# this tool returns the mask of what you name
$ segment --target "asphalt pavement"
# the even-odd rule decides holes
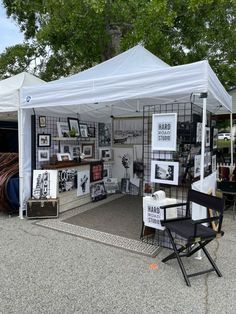
[[[209,250],[223,274],[221,279],[214,272],[196,277],[190,278],[192,287],[187,287],[176,261],[172,260],[165,264],[161,263],[161,259],[170,252],[163,248],[156,258],[147,257],[124,250],[91,241],[36,225],[32,220],[20,219],[16,217],[0,216],[0,313],[23,313],[116,313],[213,313],[236,313],[236,269],[235,265],[236,257],[236,222],[232,218],[232,212],[226,211],[223,226],[225,233],[224,237],[212,243]],[[184,260],[188,270],[192,271],[210,268],[206,258],[200,260],[192,259]]]

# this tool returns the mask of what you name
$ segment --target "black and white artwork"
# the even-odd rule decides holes
[[[80,157],[81,149],[81,147],[77,145],[72,145],[71,148],[71,155],[72,159],[76,159]]]
[[[38,134],[38,147],[50,147],[51,145],[51,134],[46,134],[42,133],[44,134]]]
[[[72,137],[71,132],[75,133],[72,135],[76,136],[80,136],[79,120],[76,118],[68,118],[68,122],[70,133],[70,134]]]
[[[198,177],[199,175],[200,177],[201,162],[201,155],[195,155],[194,158],[194,178]]]
[[[217,169],[216,159],[216,155],[213,155],[212,158],[212,172],[215,172]]]
[[[98,146],[101,147],[110,147],[111,145],[111,124],[109,123],[98,123]]]
[[[90,193],[90,170],[84,170],[82,171],[78,171],[78,176],[77,174],[78,179],[77,184],[77,196],[82,196],[86,194]]]
[[[80,123],[80,136],[86,138],[88,137],[88,129],[87,124],[83,123]]]
[[[75,169],[64,169],[58,171],[59,189],[59,193],[66,192],[77,188],[77,170]]]
[[[133,148],[128,148],[130,147],[124,148],[119,147],[114,147],[113,150],[114,162],[112,166],[112,176],[116,178],[120,181],[121,178],[132,178],[133,176]]]
[[[104,183],[107,194],[111,194],[115,193],[119,190],[118,179],[116,178],[105,178],[104,181]]]
[[[61,144],[60,147],[60,153],[64,154],[65,153],[69,153],[71,156],[72,149],[71,145],[67,144]]]
[[[218,137],[218,129],[214,128],[213,128],[213,143],[212,147],[213,149],[217,149]]]
[[[142,144],[143,126],[143,122],[142,118],[137,117],[139,118],[114,118],[113,121],[113,144]]]
[[[49,155],[49,150],[38,150],[38,161],[40,162],[49,161],[50,157],[49,159],[50,156]]]
[[[68,122],[57,122],[57,125],[58,137],[70,137],[70,133],[69,135],[70,130],[69,127]]]
[[[169,184],[174,185],[178,185],[179,169],[179,162],[163,161],[152,160],[151,163],[151,182]]]
[[[97,201],[103,199],[107,197],[107,193],[105,187],[104,182],[101,182],[93,184],[90,186],[90,190],[91,196],[92,201]]]
[[[45,128],[46,126],[46,116],[39,116],[39,127],[41,128]]]
[[[155,151],[176,151],[177,135],[177,113],[167,113],[163,114],[153,114],[152,117],[152,150]]]
[[[202,123],[201,122],[197,122],[197,126],[196,137],[196,142],[199,143],[201,142],[202,138]]]
[[[33,170],[33,179],[32,194],[32,198],[35,199],[53,199],[57,198],[57,182],[58,184],[57,175],[57,170]]]
[[[99,151],[99,159],[106,161],[108,161],[112,159],[112,149],[110,148],[100,148]]]
[[[210,127],[206,127],[206,147],[209,147],[210,145]]]

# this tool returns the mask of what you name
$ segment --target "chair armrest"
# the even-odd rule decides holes
[[[174,218],[168,219],[161,221],[161,223],[164,227],[165,225],[165,223],[173,222],[180,221],[189,220],[192,218],[186,217],[180,217],[178,218]]]
[[[200,224],[209,222],[217,220],[219,220],[220,217],[218,216],[214,216],[216,217],[212,217],[196,220],[192,220],[192,223],[195,224]]]

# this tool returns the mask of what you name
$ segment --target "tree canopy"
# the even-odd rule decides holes
[[[223,84],[227,88],[236,87],[236,0],[230,0],[96,0],[2,0],[8,16],[12,16],[24,34],[26,43],[8,48],[0,57],[0,77],[14,74],[18,71],[33,69],[42,79],[50,80],[78,72],[110,58],[118,53],[139,43],[143,44],[146,48],[169,64],[176,65],[207,59]],[[32,68],[32,60],[35,60]]]

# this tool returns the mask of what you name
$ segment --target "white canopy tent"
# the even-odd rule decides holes
[[[73,76],[38,86],[23,88],[21,92],[21,124],[22,130],[29,127],[29,116],[33,108],[36,113],[61,114],[78,114],[82,120],[106,122],[112,116],[135,115],[141,112],[143,106],[150,104],[181,102],[194,100],[196,104],[203,107],[203,123],[202,142],[205,143],[205,137],[206,109],[211,112],[222,111],[232,111],[232,101],[206,60],[186,65],[171,67],[166,64],[139,45],[122,54],[90,69]],[[29,162],[25,162],[26,156],[30,156],[30,145],[23,145],[24,150],[20,159],[24,181],[23,185],[25,189],[21,197],[21,217],[23,208],[23,200],[29,197],[31,168]],[[22,143],[27,142],[27,135],[22,133]],[[202,143],[202,166],[204,165],[204,147]],[[198,96],[208,96],[202,99]],[[203,179],[203,169],[200,177]]]

